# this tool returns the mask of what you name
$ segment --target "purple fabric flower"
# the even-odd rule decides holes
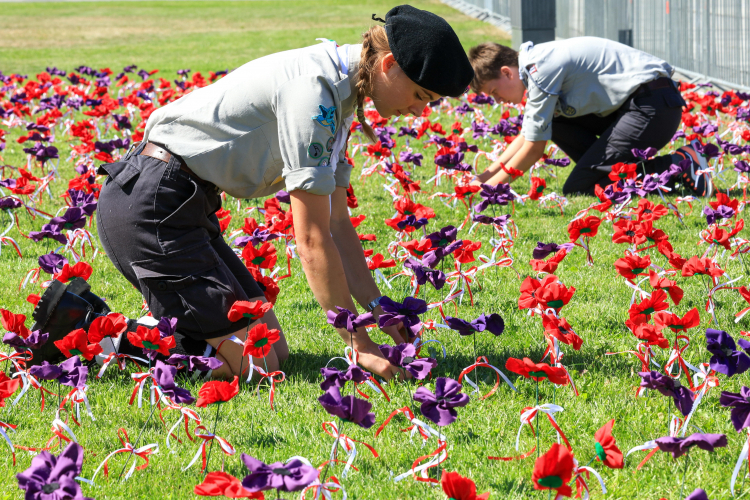
[[[539,241],[532,254],[533,258],[537,260],[541,260],[545,258],[551,254],[556,253],[562,249],[569,251],[574,248],[574,244],[570,243],[566,243],[561,245],[557,245],[556,243],[552,242],[545,244]]]
[[[698,488],[685,498],[685,500],[709,500],[707,493],[702,489]]]
[[[498,314],[494,313],[490,315],[481,314],[477,319],[470,322],[459,318],[447,316],[445,319],[446,324],[453,330],[458,331],[460,335],[464,336],[487,330],[497,336],[503,333],[505,325],[503,318]]]
[[[491,205],[506,205],[515,198],[511,191],[509,183],[501,183],[496,186],[488,184],[481,184],[482,189],[479,193],[483,199],[476,207],[476,209],[479,213],[483,211]]]
[[[418,153],[411,153],[406,151],[402,151],[399,155],[399,161],[402,163],[413,163],[418,166],[421,166],[421,162],[423,159],[423,155]],[[398,135],[403,135],[402,133]]]
[[[371,428],[375,423],[375,414],[371,412],[372,404],[366,400],[360,399],[350,395],[342,397],[340,393],[339,388],[334,386],[325,392],[318,400],[323,407],[328,413],[345,421],[351,422],[363,428]]]
[[[436,232],[430,233],[427,237],[431,242],[433,247],[445,247],[457,240],[456,239],[458,229],[451,225],[449,225],[442,228]]]
[[[721,219],[728,219],[734,216],[735,212],[731,207],[725,205],[721,205],[715,211],[708,206],[704,207],[703,214],[706,216],[707,224],[710,225],[715,223]]]
[[[433,269],[447,256],[458,250],[462,246],[463,242],[462,240],[457,240],[444,247],[439,247],[424,254],[422,258],[422,263],[427,266]]]
[[[459,393],[463,386],[453,379],[444,377],[437,377],[435,385],[435,394],[425,387],[421,387],[417,389],[413,397],[415,401],[422,403],[420,408],[422,413],[425,417],[439,426],[445,426],[450,424],[457,419],[457,411],[453,408],[466,406],[470,400],[468,395]]]
[[[19,352],[22,352],[28,349],[38,349],[47,342],[49,335],[48,333],[41,333],[37,330],[31,333],[26,339],[14,333],[10,332],[6,333],[3,338],[3,343],[13,347]]]
[[[28,371],[30,375],[40,380],[55,380],[59,378],[63,373],[63,369],[59,366],[43,361],[41,365],[37,365],[30,367]]]
[[[43,451],[38,455],[32,458],[31,466],[23,472],[16,475],[19,488],[25,491],[25,500],[84,500],[80,486],[74,478],[81,474],[83,459],[83,448],[75,442],[70,442],[59,456],[55,456],[47,451]]]
[[[68,260],[64,256],[51,252],[51,253],[42,255],[38,258],[38,262],[41,269],[45,272],[52,275],[56,274],[62,271],[64,265],[68,264]]]
[[[0,210],[8,210],[18,208],[22,205],[21,201],[15,198],[8,196],[9,197],[0,198]]]
[[[614,204],[618,205],[623,203],[629,199],[628,193],[613,190],[615,185],[611,184],[604,188],[604,196],[608,199]]]
[[[404,267],[410,269],[414,274],[419,285],[424,285],[428,282],[430,282],[436,290],[440,290],[445,284],[447,277],[442,271],[423,266],[421,262],[417,259],[409,258],[404,262]]]
[[[461,141],[457,143],[458,151],[464,153],[469,151],[474,153],[478,152],[478,146],[476,145],[470,145],[466,142],[465,141]]]
[[[412,127],[401,126],[397,137],[408,136],[415,138],[417,138],[418,134],[418,132]]]
[[[709,142],[705,145],[701,145],[698,141],[695,146],[696,151],[707,159],[711,159],[719,156],[720,152],[719,147],[714,144]]]
[[[319,471],[297,459],[292,460],[285,464],[281,462],[266,464],[244,453],[240,457],[251,473],[243,479],[242,484],[244,488],[252,492],[274,489],[287,492],[298,491],[304,489],[316,480],[319,475]]]
[[[739,393],[734,393],[726,391],[722,391],[719,402],[724,407],[731,407],[731,421],[733,425],[738,432],[745,428],[750,427],[750,388],[746,387],[742,387]]]
[[[187,367],[188,372],[199,371],[208,371],[217,369],[223,365],[223,362],[216,358],[212,357],[193,356],[178,354],[172,354],[165,362],[170,365],[178,367]]]
[[[69,189],[68,192],[72,205],[82,209],[86,215],[91,216],[96,209],[97,205],[94,194],[88,194],[82,191],[73,189]]]
[[[692,409],[694,397],[693,392],[688,388],[684,386],[677,380],[665,375],[663,375],[655,371],[649,372],[639,372],[642,379],[640,386],[645,388],[659,391],[662,395],[669,396],[673,398],[675,405],[684,416],[688,415]]]
[[[631,149],[631,153],[632,153],[634,157],[639,158],[637,159],[647,160],[652,157],[657,153],[657,148],[649,147],[643,150],[636,148]]]
[[[472,134],[472,138],[476,140],[476,139],[484,137],[488,134],[490,127],[487,123],[483,122],[472,121],[471,126]]]
[[[691,447],[696,446],[701,449],[711,452],[718,447],[726,447],[728,442],[725,434],[704,434],[696,433],[684,438],[676,437],[664,437],[656,439],[655,441],[661,451],[672,453],[673,458],[677,458],[688,452]]]
[[[492,105],[495,103],[494,99],[490,96],[483,93],[478,93],[474,99],[474,104],[487,104]]]
[[[490,224],[495,225],[502,227],[505,227],[508,223],[510,219],[510,215],[508,214],[497,217],[493,217],[477,214],[472,217],[473,222],[490,225]]]
[[[55,217],[50,221],[49,225],[58,227],[60,231],[65,230],[72,230],[84,227],[86,222],[86,217],[82,208],[76,207],[69,207],[61,217]]]
[[[741,173],[746,173],[750,172],[750,165],[747,161],[741,160],[736,162],[735,163],[733,168],[736,172]]]
[[[61,384],[79,389],[85,388],[88,371],[88,367],[83,366],[78,356],[74,356],[59,364],[59,366],[62,370],[62,374],[57,378]]]
[[[62,244],[67,244],[67,239],[65,235],[61,233],[60,227],[52,224],[46,224],[42,226],[42,231],[35,231],[29,232],[29,236],[33,241],[37,242],[41,241],[46,238],[52,239]]]
[[[175,386],[174,377],[177,371],[176,367],[168,365],[157,359],[153,374],[153,378],[155,383],[165,395],[171,398],[176,404],[189,404],[194,403],[195,399],[188,390]]]
[[[379,318],[379,325],[381,328],[387,326],[395,325],[402,321],[404,327],[412,332],[412,336],[416,336],[421,328],[422,322],[418,315],[425,313],[427,310],[427,303],[423,300],[411,297],[407,297],[402,303],[396,302],[384,295],[380,301],[380,305],[383,311]]]
[[[464,158],[464,154],[459,152],[460,153],[436,155],[435,160],[435,164],[444,168],[450,169],[454,169],[462,162]]]
[[[359,384],[365,382],[371,375],[370,373],[363,370],[356,365],[351,365],[343,372],[336,368],[332,367],[324,367],[320,370],[325,380],[320,385],[321,389],[325,391],[329,390],[332,387],[342,388],[349,381]]]
[[[729,155],[738,155],[744,153],[744,147],[740,146],[727,141],[724,141],[717,136],[717,141],[720,146],[725,153]]]
[[[373,314],[369,312],[358,315],[347,309],[336,306],[338,312],[327,310],[327,321],[335,328],[343,328],[353,334],[358,328],[368,326],[375,322]]]
[[[428,218],[418,218],[414,215],[407,215],[405,219],[397,223],[397,227],[403,231],[407,226],[412,227],[416,229],[426,226],[428,222]]]
[[[416,380],[422,380],[428,376],[431,370],[437,366],[437,361],[432,358],[416,358],[416,347],[412,344],[404,343],[394,346],[386,344],[378,346],[381,352],[392,365],[403,368],[409,372]]]
[[[741,374],[750,368],[750,357],[746,354],[738,350],[733,338],[724,331],[712,329],[706,329],[707,350],[713,354],[709,362],[710,368],[731,378],[734,374]],[[741,341],[741,345],[744,349],[748,349],[744,344],[750,345],[747,341]]]
[[[465,114],[474,111],[474,107],[473,109],[469,104],[465,102],[455,108],[454,107],[454,112],[458,114]]]
[[[178,320],[174,317],[165,316],[165,317],[160,318],[158,323],[156,327],[159,331],[161,338],[165,338],[171,336],[175,334]]]
[[[275,196],[277,200],[281,203],[283,203],[290,204],[291,202],[290,194],[285,191],[281,190],[277,192]]]
[[[112,114],[111,116],[113,117],[117,126],[120,130],[127,129],[132,129],[132,125],[127,115]]]
[[[551,165],[559,167],[565,167],[570,166],[571,162],[570,158],[565,157],[567,158],[561,158],[557,159],[553,158],[548,158],[544,160],[545,165],[546,164]]]

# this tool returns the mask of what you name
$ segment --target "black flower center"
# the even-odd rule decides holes
[[[285,476],[289,476],[293,473],[291,471],[285,468],[275,468],[271,471],[275,474]]]
[[[633,231],[626,231],[626,233],[625,234],[630,237],[634,237],[635,236],[635,232]]]
[[[56,482],[52,483],[49,483],[44,485],[42,489],[45,494],[50,494],[60,488],[60,483]]]
[[[726,357],[730,357],[734,354],[734,350],[726,346],[722,346],[721,348],[723,352],[723,353]]]
[[[654,212],[649,209],[644,209],[643,212],[643,214],[650,214]]]

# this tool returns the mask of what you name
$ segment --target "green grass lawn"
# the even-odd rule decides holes
[[[115,73],[128,64],[161,71],[157,76],[173,79],[178,68],[205,72],[234,67],[268,53],[312,44],[319,36],[353,44],[369,25],[372,12],[382,16],[393,5],[383,2],[143,2],[2,4],[0,19],[0,71],[34,74],[52,65],[71,71],[74,66],[111,67]],[[614,433],[622,451],[666,435],[669,409],[663,396],[633,397],[640,363],[630,355],[606,356],[607,352],[633,349],[636,340],[624,325],[632,292],[612,266],[626,248],[611,242],[612,224],[604,222],[591,244],[595,264],[587,267],[583,250],[577,249],[563,261],[556,275],[577,292],[562,313],[585,342],[579,352],[564,345],[565,361],[581,394],[576,398],[570,388],[540,384],[541,402],[555,402],[565,408],[557,420],[573,446],[577,459],[584,464],[594,455],[593,433],[610,419],[616,418]],[[288,379],[277,387],[275,412],[269,408],[267,387],[257,396],[250,386],[223,408],[216,432],[234,445],[238,454],[225,460],[225,471],[241,478],[247,473],[238,456],[242,451],[269,463],[301,454],[317,465],[327,459],[333,441],[320,426],[331,419],[315,399],[321,394],[319,369],[344,348],[311,294],[297,259],[274,307],[290,343],[291,357],[282,367]],[[519,392],[513,392],[504,385],[486,401],[475,397],[446,431],[449,454],[443,468],[469,476],[495,499],[548,498],[532,488],[533,458],[512,462],[489,461],[486,456],[512,456],[521,410],[535,403],[535,383],[509,374]],[[435,449],[434,439],[423,447],[420,439],[398,432],[404,421],[395,422],[380,435],[347,425],[343,432],[373,445],[381,456],[375,460],[362,445],[354,465],[360,469],[342,481],[351,499],[412,498],[445,498],[440,489],[409,479],[394,484],[393,477],[409,469],[414,459]],[[507,326],[503,336],[479,335],[476,350],[502,369],[508,357],[540,359],[545,347],[540,320],[517,309],[520,281],[510,268],[482,272],[473,284],[475,307],[464,299],[456,316],[472,319],[483,313],[500,312]],[[126,482],[116,480],[124,456],[113,459],[112,478],[97,477],[96,486],[83,485],[84,495],[99,498],[193,498],[192,488],[202,480],[197,466],[183,472],[198,446],[186,440],[172,452],[165,447],[166,427],[153,417],[140,443],[160,444],[148,467]],[[132,385],[129,375],[110,369],[102,380],[91,380],[88,393],[96,422],[82,415],[82,426],[73,429],[87,452],[82,476],[90,478],[101,460],[120,445],[116,429],[125,427],[133,440],[148,417],[149,409],[128,406]],[[707,490],[711,499],[729,498],[729,479],[743,442],[729,422],[729,412],[718,405],[720,390],[738,391],[748,381],[747,374],[729,379],[721,376],[721,387],[712,389],[693,417],[691,432],[726,433],[730,445],[711,454],[698,450],[692,451],[685,481],[685,495],[698,486]],[[640,472],[634,471],[646,452],[631,455],[623,470],[611,471],[594,461],[613,499],[678,499],[683,462],[659,452]],[[524,276],[533,274],[528,263],[537,241],[567,242],[567,223],[593,200],[572,197],[563,217],[556,208],[542,209],[533,202],[516,206],[513,218],[520,230],[513,251],[515,266]],[[9,234],[20,244],[24,259],[20,259],[5,245],[0,256],[1,307],[30,315],[32,307],[24,300],[29,293],[41,293],[36,284],[19,291],[19,284],[38,257],[55,247],[25,239],[15,229]],[[383,253],[394,234],[381,221],[393,215],[390,196],[382,188],[382,177],[357,178],[364,158],[357,155],[353,183],[361,205],[353,213],[368,215],[358,231],[376,234],[379,240],[366,246]],[[37,392],[16,405],[0,409],[0,420],[19,425],[12,438],[17,445],[40,446],[47,440],[54,413],[51,405],[40,414]],[[134,318],[140,313],[141,297],[101,253],[90,261],[95,268],[89,283],[115,310]],[[694,364],[709,361],[702,332],[709,326],[703,283],[697,278],[677,278],[686,293],[683,302],[671,310],[680,316],[695,306],[701,311],[701,326],[691,331],[692,343],[684,356]],[[432,192],[453,190],[446,182],[436,188],[425,181],[434,174],[432,148],[425,150],[426,164],[413,173],[424,189],[414,200],[433,207],[437,214],[429,229],[462,222],[466,210],[460,204],[453,208],[427,198]],[[705,225],[699,201],[682,227],[671,214],[654,224],[668,233],[676,251],[686,257],[702,253],[705,246],[696,247],[698,233]],[[443,341],[449,355],[439,363],[434,375],[456,377],[475,357],[472,340],[441,328],[425,336]],[[467,47],[489,39],[500,40],[502,33],[432,0],[413,4],[447,17]],[[17,467],[4,447],[0,450],[0,498],[21,498],[13,475],[27,468],[33,455],[19,450]],[[746,305],[737,293],[726,291],[717,293],[719,324],[736,338],[748,319],[735,326],[734,314]],[[385,386],[393,401],[372,397],[378,425],[395,409],[410,403],[407,386]],[[9,132],[3,162],[18,167],[27,164],[15,129]],[[46,210],[63,205],[59,198],[73,174],[72,164],[60,161],[65,179],[52,184],[53,201],[45,200]],[[384,293],[401,300],[409,291],[406,280],[397,278]],[[489,231],[481,229],[468,236],[466,228],[458,236],[484,242],[481,253],[489,253]],[[545,452],[556,438],[547,420],[541,422],[541,448]],[[38,230],[43,222],[19,214],[23,231]],[[495,381],[488,370],[479,374],[480,386],[486,393]],[[733,278],[745,273],[740,261],[729,261],[726,269]],[[231,200],[232,230],[243,224],[235,200]],[[63,158],[68,158],[68,138],[60,132],[56,144]],[[522,434],[521,453],[536,444],[527,428]],[[214,449],[209,469],[218,470],[222,456]],[[512,187],[519,193],[529,190],[525,178]],[[207,425],[214,422],[214,411],[200,411]],[[594,496],[602,496],[593,476],[589,482]],[[444,115],[440,120],[447,129],[454,117]],[[177,417],[169,412],[164,416],[170,427]],[[652,261],[663,265],[664,259],[652,251]],[[750,498],[747,484],[737,498]],[[487,114],[496,123],[501,108]],[[490,149],[489,140],[478,140],[481,149]],[[548,178],[549,190],[556,190],[557,182]],[[426,297],[434,301],[439,295],[432,289]],[[558,169],[563,183],[569,169]],[[242,208],[253,205],[252,200],[242,200]],[[439,319],[436,309],[425,317]],[[469,126],[471,117],[465,114],[463,124]],[[196,395],[199,385],[187,385]],[[341,466],[330,470],[340,476]]]

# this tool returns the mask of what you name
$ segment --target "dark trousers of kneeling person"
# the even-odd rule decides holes
[[[645,149],[651,147],[659,150],[669,143],[679,126],[685,102],[671,79],[663,78],[640,86],[623,104],[617,111],[603,117],[592,114],[569,118],[562,116],[555,117],[552,122],[552,141],[576,163],[563,188],[563,194],[586,194],[593,195],[597,184],[603,187],[612,183],[608,176],[613,165],[619,162],[632,163],[642,161],[633,156],[632,149]],[[673,162],[672,155],[665,155],[642,162],[645,174],[665,172]]]

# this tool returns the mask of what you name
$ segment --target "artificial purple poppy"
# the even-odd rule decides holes
[[[281,203],[291,204],[291,200],[290,193],[286,192],[287,191],[279,190],[275,195],[276,199]]]
[[[446,257],[462,247],[463,243],[463,240],[457,240],[444,247],[438,247],[424,254],[422,258],[422,263],[427,266],[433,269]]]
[[[74,207],[78,207],[82,209],[86,215],[91,216],[94,212],[96,210],[97,204],[94,193],[88,194],[85,192],[73,189],[69,189],[68,192],[71,202]]]
[[[703,156],[707,159],[711,159],[719,156],[720,152],[719,147],[712,143],[708,143],[704,145],[697,141],[695,143],[695,151]]]
[[[249,491],[254,492],[275,489],[282,491],[289,492],[302,490],[315,481],[319,476],[319,471],[313,467],[305,464],[298,459],[294,459],[285,464],[281,462],[266,464],[244,453],[240,458],[251,473],[242,480],[242,486]]]
[[[487,104],[492,105],[496,102],[495,101],[492,97],[483,93],[480,93],[475,96],[474,101],[473,99],[474,104]]]
[[[677,458],[688,452],[691,447],[695,446],[706,451],[713,452],[715,448],[727,446],[727,439],[725,434],[705,434],[695,433],[690,436],[684,438],[678,437],[664,437],[656,439],[655,441],[660,450],[664,452],[672,452],[673,458]]]
[[[49,225],[59,228],[60,231],[67,230],[72,230],[84,227],[86,222],[86,216],[82,208],[76,207],[69,207],[61,217],[55,217],[51,219]]]
[[[374,324],[375,320],[373,314],[370,312],[364,313],[360,315],[356,315],[350,310],[336,306],[338,312],[327,310],[327,321],[335,328],[343,328],[352,333],[356,333],[356,329]]]
[[[478,146],[473,144],[471,145],[464,141],[460,141],[457,146],[459,151],[462,152],[474,152],[474,153],[478,152]]]
[[[48,333],[41,334],[37,329],[31,333],[26,339],[12,332],[6,333],[3,338],[3,343],[13,347],[19,352],[22,352],[29,349],[38,349],[46,343],[49,337]]]
[[[734,170],[739,173],[749,173],[750,171],[750,163],[747,163],[749,162],[742,160],[740,160],[734,163],[733,171]],[[0,202],[2,201],[1,199]]]
[[[498,314],[494,313],[489,315],[482,314],[476,319],[470,322],[462,319],[448,316],[445,319],[446,324],[453,330],[458,331],[460,335],[469,335],[487,330],[497,336],[503,333],[505,327],[503,318]]]
[[[174,377],[177,371],[176,367],[168,365],[157,359],[153,374],[153,379],[156,385],[161,389],[162,393],[170,398],[177,404],[189,404],[194,403],[195,399],[188,390],[175,386]]]
[[[58,366],[62,369],[62,374],[57,378],[61,384],[79,389],[85,388],[88,371],[88,367],[83,366],[78,356],[72,356]]]
[[[421,328],[422,322],[418,315],[423,314],[427,311],[427,303],[423,300],[411,297],[407,297],[403,303],[396,302],[384,295],[380,301],[380,305],[383,311],[378,320],[380,327],[395,325],[401,322],[405,328],[411,331],[412,336],[416,336]]]
[[[574,243],[565,243],[561,245],[557,245],[556,243],[552,242],[545,244],[541,242],[538,242],[536,247],[532,253],[533,258],[537,260],[541,260],[545,258],[549,255],[557,252],[562,249],[569,251],[574,247]]]
[[[410,269],[414,274],[419,286],[424,285],[429,281],[433,285],[436,290],[440,290],[445,284],[447,277],[442,271],[423,266],[421,262],[417,259],[409,258],[404,262],[404,267]]]
[[[622,191],[616,191],[614,188],[614,184],[611,184],[605,187],[603,195],[614,204],[618,205],[624,203],[630,198],[628,194]]]
[[[435,248],[444,248],[456,241],[458,229],[451,225],[448,225],[435,232],[428,234],[427,237]]]
[[[490,128],[489,133],[495,135],[510,136],[514,136],[518,135],[519,131],[518,127],[507,120],[501,119],[498,124]]]
[[[731,378],[734,374],[741,374],[750,368],[750,357],[746,354],[738,350],[734,340],[730,335],[723,331],[712,329],[706,329],[707,350],[713,354],[709,361],[710,368]]]
[[[706,217],[707,223],[709,225],[713,224],[723,219],[728,219],[734,216],[735,212],[731,207],[725,205],[721,205],[714,211],[711,207],[707,206],[703,208],[703,213]]]
[[[55,380],[59,378],[62,374],[63,370],[60,366],[48,363],[47,361],[43,361],[40,365],[31,366],[28,371],[30,375],[34,377],[39,380]]]
[[[51,159],[59,158],[58,149],[54,146],[49,146],[45,147],[38,141],[35,145],[29,148],[23,148],[24,152],[32,155],[43,164],[47,161]]]
[[[739,393],[734,393],[726,391],[722,391],[719,402],[724,407],[731,407],[731,422],[739,433],[742,429],[750,427],[750,388],[746,387],[742,387]]]
[[[472,138],[476,140],[476,139],[484,137],[488,134],[490,128],[489,124],[488,124],[483,121],[479,122],[475,120],[471,122]]]
[[[698,488],[685,498],[685,500],[709,500],[707,493],[702,489]]]
[[[428,222],[428,218],[418,218],[414,215],[408,215],[402,220],[397,223],[397,227],[403,231],[407,226],[417,229],[426,226]]]
[[[637,159],[647,160],[652,157],[657,153],[657,148],[649,147],[643,150],[636,148],[631,149],[631,153],[632,153],[634,157],[639,158]]]
[[[490,225],[494,225],[502,227],[506,226],[510,220],[510,215],[508,214],[497,217],[492,217],[480,214],[472,215],[473,222]]]
[[[375,422],[375,414],[371,412],[372,404],[366,400],[360,399],[350,395],[342,397],[338,387],[333,386],[317,399],[323,407],[328,413],[345,421],[351,422],[363,428],[369,428],[373,426]]]
[[[474,110],[468,103],[465,102],[460,105],[455,108],[454,107],[454,112],[458,114],[464,114],[475,111]]]
[[[642,379],[640,386],[645,388],[659,391],[662,395],[669,396],[673,398],[675,405],[684,416],[688,415],[692,409],[694,397],[693,392],[688,388],[684,386],[677,380],[665,375],[663,375],[655,371],[648,372],[639,372]]]
[[[58,457],[46,451],[42,451],[36,456],[32,458],[31,466],[23,472],[16,475],[19,488],[25,491],[25,500],[84,500],[81,489],[75,478],[81,474],[83,459],[83,449],[78,443],[70,442]]]
[[[45,272],[52,275],[57,274],[61,272],[65,264],[68,264],[68,259],[61,255],[51,252],[52,253],[41,255],[38,259],[38,263],[41,269]]]
[[[417,130],[412,127],[401,126],[397,137],[408,136],[415,138],[417,138],[418,134]],[[403,161],[405,160],[400,160]]]
[[[515,198],[508,183],[501,183],[495,186],[488,184],[481,184],[482,189],[479,193],[483,200],[476,206],[476,212],[481,212],[488,208],[491,205],[506,205]]]
[[[430,371],[437,366],[437,361],[432,358],[416,358],[416,348],[413,344],[403,343],[395,346],[386,344],[378,346],[381,352],[392,365],[403,368],[409,372],[415,379],[422,380],[429,375]]]
[[[411,153],[406,151],[402,151],[399,155],[399,162],[404,163],[413,163],[417,166],[421,166],[421,162],[423,159],[423,155],[418,153]],[[403,133],[399,133],[399,136],[404,135]],[[405,127],[401,127],[402,132]]]
[[[0,210],[8,210],[17,208],[23,205],[22,204],[21,201],[15,198],[8,196],[9,197],[0,198]]]
[[[414,400],[421,403],[421,411],[424,416],[439,426],[445,426],[450,424],[457,419],[456,407],[465,407],[469,402],[469,396],[465,394],[459,394],[463,386],[453,379],[444,377],[437,377],[435,385],[435,394],[425,387],[418,388],[413,397]]]
[[[117,126],[121,130],[128,129],[132,129],[132,125],[127,115],[112,114],[111,116],[113,117]]]
[[[175,335],[178,320],[174,317],[169,317],[165,316],[165,317],[160,318],[158,324],[157,322],[156,328],[159,332],[161,338],[164,338]]]
[[[223,365],[223,362],[214,357],[191,356],[180,354],[172,354],[165,362],[170,365],[178,367],[186,367],[189,372],[198,371],[207,371],[217,369]]]
[[[39,242],[46,238],[52,239],[62,244],[67,244],[67,239],[65,235],[61,233],[60,227],[52,224],[44,224],[41,229],[41,231],[35,231],[29,232],[29,238],[36,242]]]
[[[545,165],[546,164],[551,165],[559,167],[565,167],[570,166],[571,162],[570,158],[561,158],[557,159],[553,158],[548,158],[544,160]]]
[[[621,189],[623,193],[632,195],[634,194],[638,196],[643,197],[647,196],[648,192],[634,179],[628,179],[624,181],[622,180],[617,183],[617,186]]]
[[[643,182],[641,187],[645,192],[650,193],[654,193],[662,187],[671,180],[671,173],[667,176],[663,177],[658,174],[652,174],[644,177]]]
[[[351,381],[357,384],[365,382],[371,375],[370,373],[363,370],[356,365],[351,365],[343,372],[333,367],[323,367],[320,371],[324,378],[324,380],[320,385],[321,389],[325,391],[329,390],[332,387],[343,388],[347,381]]]

